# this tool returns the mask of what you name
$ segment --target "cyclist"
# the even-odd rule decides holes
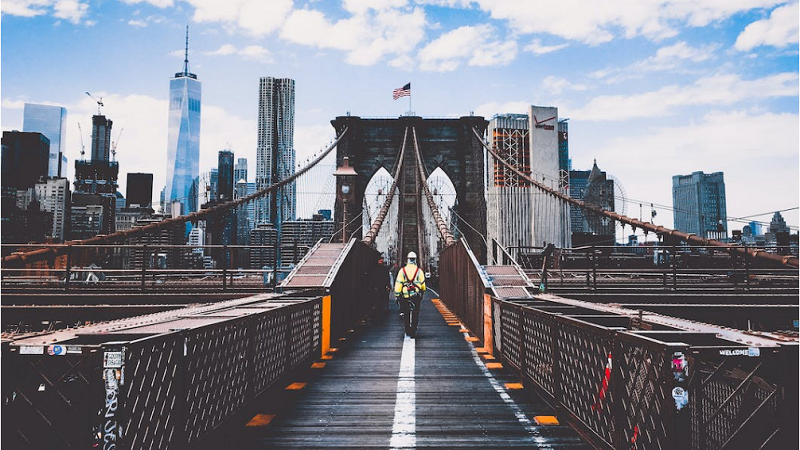
[[[401,300],[401,309],[403,313],[405,329],[405,333],[410,337],[415,337],[417,327],[418,323],[422,297],[426,289],[424,272],[419,268],[417,261],[417,256],[415,252],[409,252],[407,258],[407,264],[398,272],[395,283],[394,288],[395,297]]]

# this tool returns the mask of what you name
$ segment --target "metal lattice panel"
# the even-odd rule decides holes
[[[265,390],[286,371],[286,354],[287,346],[285,340],[287,329],[287,320],[288,314],[282,309],[275,309],[257,317],[254,324],[253,343],[254,358],[253,362],[254,368],[253,387],[254,393],[259,393]]]
[[[668,357],[664,350],[620,340],[618,353],[614,355],[614,364],[619,364],[620,384],[624,388],[615,392],[617,399],[624,407],[624,420],[621,431],[625,442],[630,443],[635,442],[635,448],[640,450],[667,449],[674,446],[669,435],[664,418],[670,414],[664,408],[675,407],[670,392],[668,367],[666,363]]]
[[[296,367],[299,363],[308,358],[314,348],[314,341],[313,337],[314,331],[314,327],[313,323],[315,318],[314,309],[312,305],[304,304],[299,307],[293,307],[290,313],[290,330],[291,336],[289,340],[292,343],[289,358],[289,368]]]
[[[86,420],[98,412],[92,409],[91,381],[98,376],[96,354],[53,356],[46,355],[38,356],[28,355],[18,358],[10,358],[8,353],[4,352],[3,371],[3,426],[2,441],[4,448],[29,449],[90,446],[91,431],[87,429]]]
[[[613,441],[613,419],[611,409],[614,393],[612,389],[603,387],[608,358],[612,350],[613,342],[611,336],[602,336],[602,329],[594,330],[565,320],[559,322],[558,335],[561,375],[559,382],[562,387],[562,404],[610,446]]]
[[[503,354],[507,362],[516,368],[521,370],[523,366],[520,351],[521,338],[520,334],[523,330],[521,321],[522,315],[520,307],[509,304],[504,304],[502,308],[502,330],[501,334]]]
[[[692,445],[694,449],[718,450],[737,432],[740,436],[736,440],[737,445],[745,444],[757,447],[779,426],[777,388],[757,375],[763,371],[752,361],[724,360],[713,362],[701,362],[697,370],[703,381],[701,387],[702,393],[694,398],[691,425]],[[748,426],[746,432],[741,432],[744,425]],[[725,365],[718,369],[720,363]]]
[[[213,429],[244,404],[248,370],[248,341],[246,334],[247,328],[240,325],[242,321],[235,323],[226,322],[193,330],[187,335],[186,394],[185,400],[186,408],[186,418],[185,431],[187,435],[187,441],[191,443]]]
[[[179,394],[182,390],[183,374],[180,369],[184,349],[182,336],[176,333],[131,343],[125,350],[125,392],[123,396],[126,400],[127,417],[123,437],[128,448],[145,449],[160,449],[168,447],[176,432],[180,432],[182,416],[173,408],[181,401]]]
[[[526,336],[523,350],[523,358],[525,362],[525,375],[550,395],[554,395],[554,380],[553,341],[554,333],[553,320],[545,314],[533,311],[529,308],[522,308],[522,322],[523,332]]]

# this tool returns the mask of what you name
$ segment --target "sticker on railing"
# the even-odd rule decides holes
[[[760,348],[751,348],[744,349],[724,349],[718,351],[721,356],[737,356],[760,357]]]
[[[606,364],[603,377],[599,391],[597,395],[597,402],[591,406],[591,410],[597,410],[601,408],[603,400],[605,399],[610,383],[610,379],[612,367],[612,354],[608,353],[607,364]]]
[[[123,361],[123,353],[118,351],[108,351],[104,353],[103,366],[105,368],[118,368],[122,367]]]
[[[672,395],[676,406],[676,410],[680,411],[682,409],[688,404],[689,398],[688,391],[681,387],[675,387],[672,391]]]
[[[44,348],[41,346],[21,346],[19,352],[21,354],[36,355],[40,355],[44,354]]]
[[[639,433],[639,429],[638,425],[635,425],[633,430],[633,434],[630,441],[631,445],[631,450],[633,450],[636,448],[636,444],[638,440]]]
[[[53,345],[48,347],[47,351],[48,355],[59,356],[61,356],[66,355],[67,351],[65,347],[60,345]]]
[[[672,367],[674,378],[676,382],[685,382],[688,377],[689,369],[688,362],[685,356],[682,352],[674,352],[672,356]]]

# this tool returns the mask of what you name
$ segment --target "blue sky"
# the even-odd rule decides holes
[[[1,129],[21,129],[23,102],[51,103],[68,107],[67,155],[71,166],[80,149],[76,123],[83,124],[87,145],[90,117],[97,109],[85,90],[105,99],[104,113],[114,121],[115,137],[123,126],[117,155],[122,172],[153,172],[159,190],[165,180],[168,80],[182,68],[184,27],[190,25],[190,67],[203,84],[201,172],[215,165],[217,151],[230,145],[237,156],[247,157],[254,177],[258,78],[264,75],[296,79],[296,144],[299,162],[322,147],[334,134],[328,120],[348,112],[362,116],[399,116],[409,107],[406,99],[392,101],[391,90],[412,81],[413,109],[423,117],[524,112],[530,104],[558,106],[560,118],[570,118],[570,150],[574,169],[590,169],[593,159],[623,184],[629,198],[628,213],[637,216],[640,202],[671,205],[671,176],[696,171],[725,171],[728,215],[737,217],[795,207],[799,205],[800,128],[798,124],[798,2],[767,0],[566,0],[559,2],[496,0],[352,0],[338,1],[246,0],[4,0],[2,4]],[[672,227],[671,213],[663,209],[655,222]],[[793,227],[800,223],[796,209],[783,215]]]

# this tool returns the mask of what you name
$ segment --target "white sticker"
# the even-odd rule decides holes
[[[67,350],[65,346],[59,345],[53,345],[48,347],[47,351],[48,355],[55,356],[62,356],[67,354]]]
[[[20,354],[36,355],[40,355],[44,354],[44,348],[41,346],[21,346],[20,349]]]
[[[104,361],[103,368],[121,368],[123,360],[123,352],[104,352]]]
[[[721,356],[743,356],[756,357],[760,356],[760,348],[751,348],[746,349],[742,348],[738,349],[724,349],[718,351]]]

